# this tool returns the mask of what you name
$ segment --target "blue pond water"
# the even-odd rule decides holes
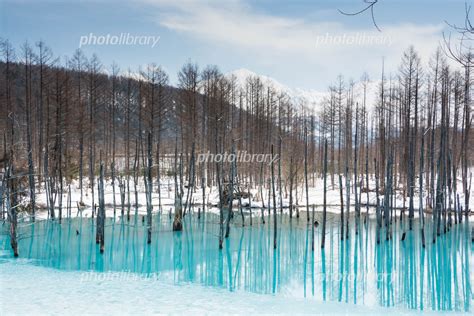
[[[304,214],[298,219],[291,219],[286,215],[278,216],[278,248],[273,250],[273,217],[266,217],[266,225],[254,214],[252,227],[247,214],[244,228],[237,214],[231,224],[230,237],[224,241],[224,250],[218,250],[219,217],[208,212],[199,219],[195,213],[185,217],[183,232],[171,232],[171,220],[167,214],[157,214],[153,216],[152,244],[146,244],[145,226],[140,215],[129,222],[111,218],[106,219],[105,253],[101,255],[95,241],[95,222],[89,218],[64,219],[62,223],[47,221],[19,225],[19,251],[21,260],[28,259],[28,264],[63,271],[79,271],[81,278],[99,274],[122,277],[129,273],[144,279],[153,278],[170,280],[174,285],[198,284],[213,288],[221,288],[231,292],[246,292],[306,299],[316,298],[321,301],[342,302],[372,307],[392,307],[398,310],[419,310],[473,312],[473,245],[470,238],[471,223],[466,222],[452,227],[450,231],[438,238],[436,244],[431,242],[432,227],[426,224],[427,246],[422,248],[418,220],[411,231],[398,221],[394,226],[392,238],[387,242],[383,237],[380,245],[376,243],[376,222],[370,218],[365,226],[362,219],[360,233],[355,235],[354,220],[350,222],[350,240],[340,241],[339,216],[329,215],[325,249],[321,250],[321,225],[315,229],[314,251],[311,250],[312,232]],[[4,232],[0,237],[2,263],[12,261],[8,235]],[[403,231],[407,231],[405,240],[401,241]]]

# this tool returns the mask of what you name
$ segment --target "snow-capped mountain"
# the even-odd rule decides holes
[[[324,100],[330,96],[329,91],[322,91],[310,89],[291,88],[270,77],[263,75],[261,75],[247,69],[239,69],[229,72],[225,76],[229,79],[233,77],[236,83],[238,88],[245,88],[247,78],[252,77],[258,77],[263,84],[267,87],[271,87],[278,93],[285,93],[297,104],[304,103],[307,107],[316,109],[320,108]],[[366,102],[368,109],[374,106],[377,98],[379,81],[369,81],[366,90]],[[364,95],[364,88],[362,82],[356,82],[354,86],[354,100],[360,104],[362,104]]]
[[[246,83],[247,78],[252,77],[258,77],[265,87],[271,87],[278,93],[284,93],[288,95],[295,103],[305,102],[307,106],[318,106],[323,101],[324,97],[328,95],[328,93],[315,90],[307,90],[296,88],[292,88],[285,85],[281,83],[275,79],[264,75],[261,75],[247,69],[242,68],[230,72],[226,74],[227,78],[235,77],[234,78],[238,87],[244,88]]]

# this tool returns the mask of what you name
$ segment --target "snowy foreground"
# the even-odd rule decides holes
[[[416,315],[420,312],[394,308],[370,307],[334,302],[324,302],[314,299],[291,297],[291,291],[274,295],[260,295],[242,291],[230,292],[224,289],[212,288],[190,283],[178,286],[166,281],[135,279],[119,280],[102,280],[98,278],[94,280],[81,281],[82,271],[65,271],[35,266],[24,260],[5,260],[0,263],[0,294],[3,298],[0,307],[0,315],[82,315],[87,314],[116,315],[132,314],[136,315],[149,314],[186,314],[190,315],[213,314],[295,314],[344,315]],[[435,312],[424,311],[423,315],[440,315]],[[450,312],[449,315],[465,315],[467,314]]]
[[[81,198],[78,180],[71,183],[71,217],[90,217],[92,213],[92,195],[86,179],[84,179],[82,200],[85,205],[80,213],[77,206]],[[158,184],[154,182],[153,187],[152,201],[154,208],[153,212],[157,212],[159,208],[161,195],[161,204],[163,212],[168,212],[174,205],[174,181],[168,178],[161,181],[160,195],[158,191]],[[317,211],[322,211],[324,190],[322,179],[317,178],[314,184],[310,181],[308,200],[310,206],[314,205]],[[327,205],[327,212],[340,213],[340,192],[337,182],[333,189],[328,178]],[[262,207],[263,205],[268,208],[269,203],[269,192],[267,188],[263,188],[263,203],[259,196],[259,188],[251,189],[252,200],[242,199],[242,206]],[[376,205],[375,178],[370,176],[369,186],[370,190],[368,198],[365,191],[360,196],[361,210],[363,214],[367,211],[365,206],[368,200],[370,206]],[[114,217],[113,207],[114,201],[113,187],[110,179],[106,179],[105,187],[106,217]],[[41,190],[37,193],[36,200],[40,210],[36,216],[40,219],[45,219],[49,216],[46,210],[47,201],[45,191]],[[143,182],[139,182],[137,186],[138,196],[138,214],[146,214],[146,197]],[[306,206],[306,197],[304,188],[300,186],[293,193],[294,204],[304,212]],[[206,190],[206,206],[217,206],[219,198],[217,187],[208,188]],[[408,196],[404,202],[402,191],[398,190],[394,201],[397,209],[408,208],[409,202]],[[133,180],[130,180],[130,197],[125,193],[125,206],[130,198],[131,214],[135,213],[135,196]],[[202,188],[198,185],[192,196],[195,207],[194,211],[202,207]],[[115,196],[116,214],[120,214],[121,208],[120,188],[116,182],[115,187]],[[282,199],[283,211],[288,214],[289,194],[283,186]],[[68,196],[67,192],[68,188],[65,186],[62,203],[63,207],[63,217],[67,216],[66,208]],[[418,217],[419,193],[416,189],[415,194],[415,217]],[[277,206],[280,206],[280,195],[276,184],[276,198]],[[352,185],[351,186],[350,201],[353,206],[355,199]],[[474,193],[470,193],[470,206],[474,206]],[[462,206],[464,201],[464,196],[462,192],[458,192]],[[94,204],[97,205],[98,201],[97,190],[95,190]],[[458,190],[462,191],[462,183],[458,178]],[[343,195],[344,203],[346,202],[346,192],[344,183]],[[423,192],[425,208],[427,192]],[[375,208],[369,208],[369,213],[375,213]],[[213,212],[218,210],[214,208],[205,207]],[[184,188],[184,200],[187,194],[187,188]],[[239,201],[234,199],[234,205],[238,206]],[[273,198],[270,198],[270,205],[273,206]],[[380,202],[384,197],[379,194]],[[58,198],[56,198],[56,208],[58,204]]]
[[[158,187],[155,182],[153,196],[154,214],[151,249],[157,252],[148,253],[144,244],[144,229],[141,221],[124,225],[113,216],[119,217],[121,212],[120,187],[115,187],[115,215],[113,189],[109,179],[105,191],[106,213],[109,218],[106,227],[106,254],[98,255],[95,245],[90,190],[84,190],[83,200],[85,207],[79,212],[77,206],[81,198],[78,183],[71,183],[71,217],[81,217],[67,221],[68,225],[57,226],[55,221],[38,221],[33,225],[20,225],[20,259],[13,260],[7,237],[3,238],[0,249],[0,315],[60,315],[191,314],[306,314],[331,315],[417,315],[421,312],[415,300],[414,309],[405,308],[412,297],[424,297],[425,307],[421,313],[428,315],[466,315],[470,312],[445,312],[449,310],[470,310],[472,275],[472,254],[470,242],[465,237],[472,231],[470,226],[456,226],[454,231],[435,245],[428,244],[427,258],[420,249],[419,234],[409,234],[406,241],[402,242],[400,226],[395,228],[393,240],[377,252],[373,230],[362,233],[363,238],[350,238],[345,253],[341,252],[338,235],[337,214],[328,217],[328,258],[324,262],[320,248],[316,247],[313,258],[309,256],[309,234],[304,222],[280,225],[278,241],[280,250],[276,258],[271,247],[272,225],[240,226],[238,216],[232,230],[232,236],[225,245],[225,256],[220,256],[217,250],[218,220],[213,214],[202,224],[192,215],[186,223],[195,226],[186,228],[178,237],[170,231],[172,219],[166,215],[173,211],[174,193],[172,180],[164,179],[161,186],[161,210],[166,216],[160,216]],[[367,267],[359,271],[368,279],[357,283],[357,295],[355,291],[356,284],[344,283],[344,291],[350,291],[337,300],[335,296],[342,289],[338,283],[327,283],[328,300],[323,301],[326,285],[309,283],[312,276],[305,270],[311,267],[312,272],[329,271],[327,275],[351,276],[351,270],[357,276],[359,265]],[[323,196],[323,179],[319,179],[309,189],[309,204],[322,212]],[[389,263],[394,283],[386,288],[367,278]],[[255,284],[271,285],[274,268],[278,270],[277,292],[263,294],[245,287]],[[327,195],[328,213],[339,213],[340,192],[337,184]],[[217,213],[218,194],[216,188],[206,188],[206,212]],[[37,219],[47,219],[46,196],[42,190],[37,190],[38,207]],[[442,257],[452,261],[453,270],[446,274],[439,274],[437,260]],[[141,182],[138,188],[138,214],[146,214],[144,186]],[[242,199],[243,206],[262,207],[262,201],[257,199],[258,191],[254,188],[251,201]],[[224,274],[224,282],[246,285],[227,288],[216,286],[214,277]],[[299,187],[296,202],[301,212],[306,210],[304,190]],[[194,212],[202,207],[201,188],[193,192]],[[120,273],[126,270],[131,261],[135,264],[133,272],[127,272],[127,277],[107,277],[108,273]],[[140,271],[149,265],[150,271],[160,273],[158,278],[146,278]],[[135,193],[130,182],[130,214],[135,214]],[[380,299],[384,298],[384,291],[391,292],[389,308],[381,307]],[[367,195],[364,191],[361,195],[361,212],[365,215]],[[64,194],[62,216],[67,217],[68,194]],[[404,207],[403,196],[397,192],[396,207]],[[370,192],[368,200],[372,206],[376,203],[376,192]],[[440,285],[446,292],[447,297],[434,295]],[[311,295],[301,295],[306,286],[315,292]],[[263,190],[265,207],[268,207],[268,190]],[[283,206],[289,206],[288,195],[283,192]],[[410,271],[408,267],[426,267],[423,271]],[[103,270],[98,269],[99,258],[104,258]],[[320,234],[317,229],[315,244],[320,245]],[[177,282],[176,275],[186,276]],[[351,188],[351,205],[355,202]],[[260,216],[260,211],[255,209],[254,216]],[[347,271],[337,272],[342,267],[347,267]],[[418,191],[414,205],[418,207]],[[447,305],[437,306],[438,300]],[[278,190],[276,204],[280,205]],[[474,205],[473,193],[469,202]],[[36,234],[30,235],[34,225]],[[369,188],[376,187],[372,180]],[[262,292],[269,292],[264,286]]]
[[[171,227],[173,219],[167,214],[169,206],[161,215],[156,207],[153,217],[151,244],[146,241],[146,227],[139,216],[128,221],[118,218],[107,218],[105,225],[105,252],[101,254],[95,240],[95,221],[87,214],[80,218],[64,219],[61,224],[57,221],[43,220],[19,225],[19,258],[13,259],[6,226],[0,241],[0,315],[71,315],[98,314],[102,315],[143,314],[265,314],[379,315],[428,314],[469,315],[473,305],[472,287],[474,283],[472,247],[470,239],[472,223],[465,221],[439,237],[436,243],[428,243],[425,248],[420,247],[419,220],[415,220],[413,230],[408,232],[401,221],[394,221],[392,239],[376,244],[376,222],[373,215],[362,227],[359,234],[355,234],[354,215],[348,224],[350,238],[340,242],[339,214],[328,214],[325,248],[321,248],[322,235],[319,226],[312,238],[312,225],[303,218],[290,220],[287,216],[278,216],[277,249],[273,249],[274,227],[255,219],[251,225],[246,211],[246,226],[242,226],[240,216],[235,216],[231,224],[230,236],[225,240],[223,250],[218,250],[219,216],[210,212],[200,217],[193,214],[185,216],[183,232],[172,232]],[[428,234],[434,230],[430,220],[426,222],[426,230]],[[267,223],[274,218],[266,213]],[[310,250],[313,237],[316,248]],[[109,216],[114,211],[108,208]]]

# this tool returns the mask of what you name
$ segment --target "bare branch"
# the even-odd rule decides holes
[[[366,7],[358,11],[350,13],[351,12],[346,12],[339,9],[337,10],[342,14],[348,16],[353,16],[361,14],[367,11],[368,10],[370,10],[372,20],[373,24],[378,31],[381,32],[381,30],[377,24],[375,18],[374,11],[374,7],[377,2],[378,4],[378,0],[371,0],[373,1],[368,0],[364,0],[364,3],[368,4]]]

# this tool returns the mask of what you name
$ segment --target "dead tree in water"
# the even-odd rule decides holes
[[[309,223],[309,205],[308,186],[308,178],[307,171],[308,173],[307,167],[308,161],[307,163],[308,157],[308,150],[307,129],[305,124],[304,131],[304,172],[305,182],[306,202],[306,206],[307,220]]]
[[[233,211],[232,207],[234,196],[234,178],[235,176],[234,163],[231,163],[230,174],[230,181],[227,204],[228,204],[228,210],[226,222],[226,227],[225,238],[229,238],[230,228],[230,221],[233,216]],[[235,158],[235,144],[233,139],[232,142],[232,153]],[[226,196],[226,194],[223,195]]]
[[[379,181],[378,164],[375,158],[374,158],[375,178],[376,208],[376,241],[378,245],[380,242],[381,218],[380,220],[380,210],[379,189]]]
[[[323,203],[323,214],[322,229],[322,233],[321,248],[324,248],[325,244],[326,226],[326,213],[327,193],[327,139],[325,139],[324,154],[324,179],[323,183],[324,189],[323,187],[324,192]],[[313,228],[314,226],[314,218],[313,220]]]
[[[358,118],[358,105],[357,103],[356,108],[355,136],[354,145],[354,190],[355,216],[355,233],[357,236],[359,232],[360,220],[360,206],[358,198],[358,190],[357,186],[358,184],[357,163],[358,163],[357,156],[358,152],[357,149],[359,145],[358,142],[358,132],[359,126],[358,128],[359,123]]]
[[[54,177],[50,176],[49,173],[49,160],[48,149],[47,146],[44,155],[44,169],[45,189],[46,197],[47,201],[48,215],[51,219],[55,220],[55,211],[56,191],[55,186]]]
[[[175,191],[175,214],[173,224],[173,231],[182,231],[183,226],[182,225],[182,192],[180,188],[180,186],[178,186],[178,173],[177,162],[178,158],[177,153],[177,142],[176,140],[175,151],[174,173]],[[180,159],[180,168],[181,170],[182,159]]]
[[[99,195],[99,208],[97,216],[96,239],[96,243],[100,244],[100,253],[104,253],[104,246],[105,224],[105,212],[104,189],[104,165],[101,161],[100,168],[100,174],[98,191]]]
[[[15,184],[16,180],[14,177],[13,167],[10,161],[10,164],[6,171],[5,176],[7,180],[6,193],[6,208],[8,213],[8,218],[10,225],[10,244],[14,253],[14,257],[18,257],[17,227],[17,209],[18,205],[17,200],[17,189]]]
[[[271,176],[272,184],[271,182],[272,188],[273,198],[273,202],[274,228],[274,239],[273,248],[276,249],[277,247],[277,217],[276,198],[275,188],[274,169],[274,152],[273,145],[272,143],[271,150],[271,155],[272,159],[271,166]],[[309,212],[308,215],[309,217]]]
[[[192,142],[192,147],[191,156],[189,164],[189,172],[188,177],[189,181],[188,183],[188,187],[185,204],[184,207],[184,214],[185,216],[187,211],[191,212],[191,203],[195,182],[195,142]]]
[[[150,131],[148,134],[148,151],[147,149],[148,162],[146,172],[146,179],[145,183],[146,189],[147,214],[147,243],[150,244],[151,242],[152,217],[153,206],[152,203],[152,167],[153,163],[152,146],[152,135]]]
[[[55,165],[55,175],[57,176],[57,180],[58,184],[56,185],[58,191],[57,195],[58,199],[58,220],[61,225],[62,215],[63,181],[63,165],[62,161],[63,153],[63,120],[64,122],[62,111],[63,113],[63,109],[61,94],[60,75],[59,70],[56,73],[56,114],[56,137],[54,149]],[[64,80],[66,85],[68,84],[68,77],[64,78],[61,78],[61,80]]]
[[[67,200],[67,208],[68,212],[67,212],[69,220],[71,218],[72,208],[72,199],[71,190],[71,186],[69,183],[68,187]]]
[[[203,214],[205,214],[206,206],[206,178],[207,162],[204,162],[201,166],[201,179],[202,197],[202,210]]]
[[[216,174],[218,187],[219,195],[219,214],[220,212],[219,221],[219,249],[223,249],[223,237],[224,233],[223,220],[224,216],[223,211],[223,195],[222,188],[221,175],[220,169],[219,162],[216,162]]]
[[[101,67],[101,65],[96,55],[94,55],[90,61],[89,60],[87,78],[88,76],[88,84],[89,106],[89,140],[88,152],[89,158],[89,184],[91,189],[92,199],[92,211],[93,217],[95,211],[94,188],[95,170],[94,172],[95,159],[96,137],[96,126],[97,96],[99,84],[99,74]]]
[[[339,182],[340,200],[340,217],[341,227],[340,231],[341,237],[341,241],[344,240],[344,206],[343,189],[343,185],[342,176],[343,175],[339,174]]]
[[[261,210],[261,214],[262,224],[265,224],[265,213],[264,215],[265,205],[263,193],[263,185],[264,181],[263,176],[263,162],[260,163],[259,183],[258,195],[260,198],[262,205]]]
[[[237,176],[238,173],[236,159],[234,159],[231,163],[233,166],[233,168],[235,176],[235,180],[234,180],[238,197],[238,205],[241,216],[242,223],[242,227],[246,226],[245,225],[245,219],[242,206],[242,197],[246,198],[247,196],[249,200],[250,221],[250,225],[252,225],[252,218],[251,199],[251,195],[249,191],[248,197],[247,194],[243,192],[242,192],[238,177]]]
[[[311,228],[311,232],[312,236],[311,241],[311,249],[314,253],[314,249],[315,231],[315,207],[316,206],[312,205],[312,219],[311,224],[312,222]]]
[[[290,167],[289,174],[289,215],[290,219],[292,218],[293,214],[293,180],[294,182],[293,173],[293,156],[291,156],[290,160],[290,164],[289,169]]]
[[[216,161],[216,172],[217,182],[219,194],[219,211],[220,215],[219,220],[219,249],[223,249],[223,242],[224,228],[223,223],[224,219],[223,208],[224,207],[223,202],[223,194],[221,178],[221,169],[219,164],[220,163]],[[218,126],[217,124],[218,120],[218,116],[216,112],[215,119],[215,149],[216,153],[219,152],[218,133]]]
[[[110,104],[111,112],[111,120],[112,130],[111,134],[112,142],[112,151],[111,174],[111,179],[113,199],[113,213],[115,219],[116,213],[116,199],[115,182],[116,152],[116,110],[117,104],[116,106],[117,90],[117,75],[119,71],[118,66],[114,63],[112,66],[112,75],[111,100]]]
[[[34,168],[33,158],[32,139],[32,133],[31,129],[32,123],[32,107],[31,103],[32,95],[32,73],[31,69],[32,65],[33,53],[30,46],[27,44],[25,44],[24,49],[24,54],[25,58],[24,62],[25,68],[25,98],[26,118],[27,140],[27,145],[28,167],[29,178],[30,200],[32,211],[32,221],[36,220],[35,219],[35,214],[36,204],[35,191]]]
[[[116,196],[115,187],[115,162],[112,162],[110,166],[111,172],[111,182],[112,186],[113,204],[113,209],[114,219],[116,215],[116,199],[115,194]],[[115,153],[113,153],[113,158],[111,159],[115,160]],[[120,187],[120,182],[119,185]]]
[[[368,222],[369,212],[369,156],[368,151],[369,153],[368,129],[366,132],[366,140],[365,159],[366,187],[366,216],[364,220],[364,222],[367,226]]]
[[[284,213],[283,212],[283,207],[282,188],[282,180],[281,173],[282,153],[282,139],[280,135],[279,139],[278,158],[278,174],[279,194],[280,210],[280,214]]]
[[[387,242],[390,238],[390,196],[392,192],[393,174],[392,166],[393,162],[393,148],[390,152],[389,157],[387,162],[386,171],[385,191],[384,200],[384,214],[383,214],[385,222],[386,236],[386,238]]]
[[[4,221],[5,219],[5,215],[8,211],[6,208],[6,199],[9,197],[5,195],[7,190],[7,184],[8,186],[6,175],[6,173],[4,173],[2,179],[1,178],[0,191],[0,220]],[[6,137],[4,137],[4,141],[6,141]]]
[[[139,176],[138,172],[139,166],[139,140],[137,136],[135,148],[135,153],[133,169],[134,190],[135,204],[135,214],[139,213],[138,212],[138,182]],[[130,207],[128,207],[127,212],[127,221],[130,221]]]
[[[425,133],[422,133],[421,146],[420,166],[419,179],[419,214],[421,222],[420,226],[421,226],[420,232],[421,230],[422,247],[425,248],[425,242],[424,225],[425,223],[423,207],[423,184],[424,162],[424,137]]]
[[[121,217],[122,221],[124,219],[125,205],[125,201],[126,197],[125,192],[126,194],[126,185],[123,179],[123,176],[119,176],[118,180],[119,186],[120,195],[121,207]]]
[[[82,103],[82,86],[81,84],[83,80],[82,77],[84,70],[85,58],[81,50],[79,48],[74,54],[71,62],[73,70],[77,72],[76,73],[77,106],[79,109],[79,116],[76,127],[78,135],[79,141],[79,174],[80,204],[83,204],[83,186],[84,164],[84,150],[85,128],[84,124],[85,118],[85,109]],[[40,97],[40,105],[42,102],[42,97]],[[40,146],[41,151],[43,146]]]
[[[345,238],[348,239],[349,239],[349,227],[350,207],[350,185],[349,172],[349,168],[347,164],[347,158],[346,161],[345,175],[346,189],[346,219],[346,225]]]

